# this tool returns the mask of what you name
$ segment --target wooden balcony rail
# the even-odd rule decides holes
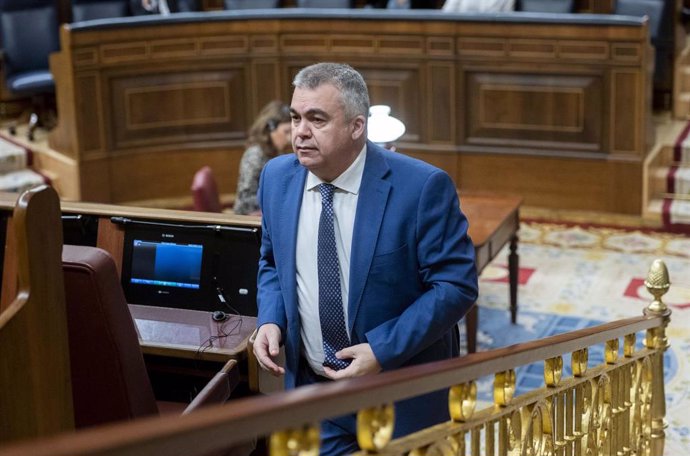
[[[402,369],[371,376],[305,387],[268,396],[243,399],[181,417],[151,418],[0,448],[0,456],[32,455],[36,456],[205,455],[269,434],[271,455],[318,455],[318,421],[358,410],[358,438],[364,454],[459,455],[545,455],[646,454],[661,456],[664,450],[665,398],[663,379],[663,354],[668,346],[665,330],[671,313],[661,299],[669,287],[668,273],[663,261],[655,260],[645,283],[655,300],[644,310],[644,315],[460,358]],[[391,404],[395,401],[449,387],[450,421],[391,442],[394,420]],[[516,367],[544,361],[544,387],[515,397]],[[476,411],[476,379],[486,375],[494,375],[494,404]],[[588,367],[589,349],[596,344],[604,344],[604,363]],[[563,378],[563,354],[571,354],[572,377]],[[643,347],[637,347],[636,333],[646,331]]]

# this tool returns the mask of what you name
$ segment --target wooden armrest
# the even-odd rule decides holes
[[[206,385],[196,396],[192,402],[187,406],[183,412],[185,414],[192,412],[197,409],[205,406],[217,404],[222,404],[226,402],[234,389],[239,384],[239,369],[237,366],[237,361],[233,359],[228,361],[224,366]]]
[[[266,394],[284,390],[284,377],[276,377],[265,371],[260,367],[253,350],[253,345],[257,334],[258,328],[253,332],[248,341],[247,349],[248,371],[248,383],[251,391]],[[281,366],[285,366],[285,354],[284,349],[281,345],[280,351],[275,361]]]

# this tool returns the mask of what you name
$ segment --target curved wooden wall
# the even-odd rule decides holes
[[[183,14],[168,18],[128,18],[62,27],[61,50],[50,62],[57,84],[59,123],[49,143],[63,155],[42,158],[41,165],[62,175],[57,185],[65,197],[113,203],[188,194],[193,172],[208,163],[220,174],[221,191],[233,192],[245,133],[257,111],[274,97],[289,101],[291,77],[304,65],[323,60],[348,62],[362,72],[368,82],[372,104],[388,104],[408,128],[397,148],[445,168],[463,190],[511,191],[523,195],[527,205],[639,213],[641,208],[642,163],[649,144],[651,63],[646,22],[613,16],[508,14],[487,16],[449,15],[438,11],[394,13],[368,10],[322,11],[287,9],[266,14],[238,12]]]

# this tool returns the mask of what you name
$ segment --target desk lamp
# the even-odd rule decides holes
[[[390,116],[390,107],[386,105],[374,105],[370,107],[368,123],[368,138],[369,140],[389,149],[392,148],[392,143],[399,138],[405,133],[405,125],[398,119]]]

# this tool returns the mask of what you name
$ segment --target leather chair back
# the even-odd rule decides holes
[[[617,0],[614,13],[620,15],[624,15],[640,17],[645,16],[649,17],[649,29],[652,42],[656,41],[664,32],[668,33],[672,33],[672,24],[668,23],[672,21],[673,15],[667,13],[668,4],[673,4],[673,2],[662,0]]]
[[[200,0],[177,0],[177,12],[192,12],[201,10],[200,5]]]
[[[250,9],[269,8],[274,8],[278,7],[279,0],[225,0],[225,9],[230,10]]]
[[[76,22],[115,17],[124,17],[130,15],[129,6],[127,0],[73,0],[72,7],[72,22]]]
[[[351,8],[353,3],[349,0],[297,0],[297,6],[304,8]]]
[[[518,0],[516,7],[516,10],[520,11],[529,12],[562,13],[570,13],[574,11],[574,0]]]
[[[62,254],[62,262],[64,274],[75,421],[76,427],[84,427],[110,422],[157,414],[158,409],[142,355],[135,326],[126,302],[113,258],[106,251],[93,247],[65,245]]]
[[[197,211],[214,212],[222,212],[222,207],[216,182],[212,170],[209,166],[204,166],[195,173],[191,188],[193,199],[193,210]]]
[[[56,7],[51,3],[50,5],[21,9],[3,9],[0,19],[0,27],[5,60],[6,76],[11,76],[15,74],[30,71],[45,70],[49,69],[48,58],[49,54],[59,50],[58,23]]]

